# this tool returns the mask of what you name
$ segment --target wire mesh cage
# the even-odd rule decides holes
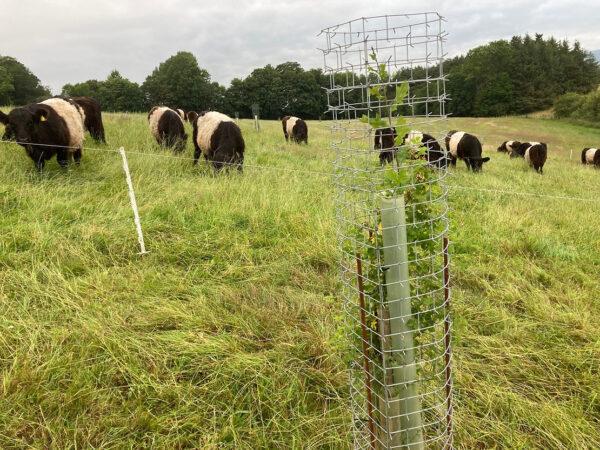
[[[335,152],[336,213],[339,220],[339,248],[341,252],[341,271],[346,327],[351,342],[350,375],[356,448],[452,448],[451,365],[448,266],[448,212],[446,179],[448,162],[443,146],[446,137],[445,82],[443,71],[445,33],[443,29],[444,20],[437,12],[362,18],[324,29],[324,69],[330,80],[327,90],[329,110],[332,114],[331,139]]]

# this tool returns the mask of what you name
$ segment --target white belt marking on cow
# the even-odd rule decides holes
[[[410,145],[412,150],[415,151],[419,149],[420,148],[423,141],[423,133],[418,131],[412,130],[408,133],[406,144],[407,143],[411,144]]]
[[[153,111],[149,118],[149,123],[150,129],[152,134],[155,138],[160,139],[158,128],[158,124],[163,114],[168,110],[170,110],[170,108],[162,106],[164,107],[159,107]]]
[[[197,123],[197,144],[205,154],[211,151],[211,139],[218,126],[223,122],[234,122],[228,115],[213,111],[211,111],[198,118]]]
[[[69,146],[74,148],[71,151],[75,148],[80,148],[84,138],[84,134],[83,119],[79,109],[71,103],[63,99],[57,98],[51,98],[40,103],[51,107],[66,123],[69,134]]]
[[[300,119],[297,117],[292,116],[290,117],[289,117],[286,123],[286,131],[288,135],[292,135],[293,129],[293,128],[296,124],[296,122]]]
[[[592,164],[593,163],[595,154],[598,149],[594,148],[591,148],[586,151],[586,162],[590,164]]]
[[[457,157],[457,148],[459,143],[463,137],[466,133],[467,132],[455,132],[451,137],[449,144],[450,150],[450,154],[451,152],[452,156]]]

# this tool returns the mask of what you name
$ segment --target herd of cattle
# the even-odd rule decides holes
[[[448,133],[445,138],[446,151],[444,150],[434,137],[428,134],[416,131],[411,131],[404,136],[401,145],[406,145],[415,150],[411,153],[416,156],[418,148],[426,148],[424,156],[430,164],[440,167],[445,167],[449,162],[455,167],[457,159],[461,159],[465,162],[467,169],[476,172],[481,171],[484,163],[489,161],[490,157],[482,157],[482,145],[477,137],[465,132],[453,130]],[[543,173],[543,167],[547,158],[547,144],[538,142],[505,141],[497,150],[501,152],[508,152],[511,158],[523,157],[536,172]],[[381,165],[393,162],[397,135],[394,128],[382,128],[375,131],[375,148],[380,151],[379,157]],[[582,153],[582,164],[593,164],[600,168],[600,150],[593,148],[585,148]]]
[[[64,168],[72,159],[78,164],[81,159],[85,128],[95,140],[106,142],[100,105],[96,100],[85,97],[66,97],[58,96],[14,109],[8,114],[0,113],[0,122],[6,126],[2,140],[15,140],[23,147],[40,172],[47,161],[56,155],[58,163]],[[199,114],[193,111],[188,112],[163,106],[154,106],[148,114],[149,127],[158,144],[182,152],[185,148],[188,136],[185,131],[184,121],[188,121],[193,127],[194,165],[202,154],[207,162],[211,162],[215,172],[234,166],[241,172],[244,159],[245,143],[239,126],[229,116],[213,111],[206,111]],[[411,156],[419,155],[419,149],[425,149],[423,156],[432,166],[446,167],[448,163],[455,165],[458,159],[462,159],[470,171],[479,172],[490,157],[482,157],[482,145],[477,137],[469,133],[453,130],[445,136],[445,151],[432,135],[412,130],[404,136],[400,144],[412,149]],[[541,175],[547,157],[547,144],[538,142],[504,141],[497,151],[509,153],[511,158],[522,157]],[[379,152],[379,159],[382,166],[394,160],[397,136],[396,128],[378,128],[375,133],[374,146]],[[295,143],[308,142],[308,130],[304,119],[286,115],[282,120],[283,131],[286,141],[291,138]],[[600,167],[600,148],[584,148],[581,155],[582,163]]]
[[[2,140],[14,140],[23,147],[39,171],[43,169],[45,162],[56,155],[58,163],[64,168],[73,158],[77,165],[81,161],[84,129],[87,129],[93,138],[98,141],[106,142],[100,105],[96,100],[85,97],[67,97],[58,96],[14,109],[8,114],[0,113],[0,122],[6,126]],[[199,114],[193,111],[186,113],[180,109],[174,109],[164,106],[155,106],[149,111],[148,118],[150,130],[159,145],[172,148],[177,152],[182,152],[185,148],[188,136],[185,131],[184,122],[189,121],[193,128],[194,162],[196,165],[201,154],[212,164],[215,172],[235,166],[241,172],[244,159],[245,143],[239,126],[229,116],[213,111],[206,111]],[[282,121],[284,134],[286,141],[290,138],[297,143],[308,142],[308,132],[306,124],[302,119],[287,115]]]

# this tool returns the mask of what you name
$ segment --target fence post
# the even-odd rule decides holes
[[[125,172],[127,184],[128,184],[129,194],[131,205],[134,215],[134,219],[138,236],[138,240],[140,245],[140,252],[137,254],[144,255],[150,252],[146,251],[138,210],[136,201],[134,191],[124,147],[120,147],[119,150],[123,160],[123,168]]]

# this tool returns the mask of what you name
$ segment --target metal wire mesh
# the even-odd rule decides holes
[[[346,326],[352,346],[350,377],[356,448],[452,448],[449,297],[448,279],[447,158],[438,143],[446,138],[445,83],[443,69],[445,33],[442,26],[444,19],[435,12],[405,15],[388,15],[358,19],[324,29],[324,70],[331,80],[327,90],[329,110],[332,114],[331,141],[335,151],[336,214],[339,220],[339,248],[341,252],[341,274]],[[400,103],[393,92],[407,92]]]

